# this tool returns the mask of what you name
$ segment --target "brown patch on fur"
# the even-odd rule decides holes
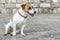
[[[23,4],[21,5],[22,9],[25,9],[26,4]]]
[[[11,21],[13,21],[13,16],[10,17]]]
[[[8,33],[14,32],[12,31],[14,30],[10,27],[8,31]]]
[[[23,4],[21,5],[22,9],[26,12],[28,12],[30,7],[32,7],[31,4],[27,3],[28,4]]]

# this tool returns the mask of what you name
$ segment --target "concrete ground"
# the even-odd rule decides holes
[[[0,14],[0,40],[60,40],[60,14],[36,14],[35,16],[28,19],[27,22],[28,25],[25,27],[24,32],[24,33],[27,35],[23,36],[20,34],[15,35],[17,36],[12,36],[8,35],[6,36],[2,35],[4,34],[4,24],[8,23],[9,19],[9,18],[11,15],[12,14],[6,15],[8,14]]]

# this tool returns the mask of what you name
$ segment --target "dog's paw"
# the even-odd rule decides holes
[[[20,34],[25,36],[25,34],[23,33]]]
[[[11,33],[10,36],[13,36]]]
[[[7,34],[4,34],[4,36],[7,36]]]

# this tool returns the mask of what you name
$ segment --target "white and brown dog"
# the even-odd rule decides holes
[[[35,16],[33,15],[37,12],[32,8],[31,4],[27,3],[29,4],[22,4],[20,9],[14,14],[12,18],[11,18],[9,23],[5,25],[5,35],[4,33],[5,37],[8,33],[8,32],[12,32],[13,37],[15,34],[16,36],[16,26],[18,23],[22,24],[23,23],[22,27],[21,28],[21,35],[25,35],[23,32],[23,30],[26,25],[26,19],[28,16],[28,14],[32,16]]]

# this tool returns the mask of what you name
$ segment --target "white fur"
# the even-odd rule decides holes
[[[27,16],[29,14],[25,12],[21,9],[23,8],[21,8],[13,15],[13,21],[11,21],[11,18],[9,23],[5,25],[5,33],[6,35],[8,31],[10,26],[14,29],[13,30],[12,35],[16,35],[16,24],[21,23],[19,24],[23,24],[23,26],[21,28],[21,35],[25,35],[23,32],[23,30],[26,25],[26,18],[25,18],[18,14],[18,11],[24,16]],[[32,9],[31,13],[33,11]]]
[[[28,11],[30,12],[29,13],[33,14],[34,12],[34,10],[32,9]]]

